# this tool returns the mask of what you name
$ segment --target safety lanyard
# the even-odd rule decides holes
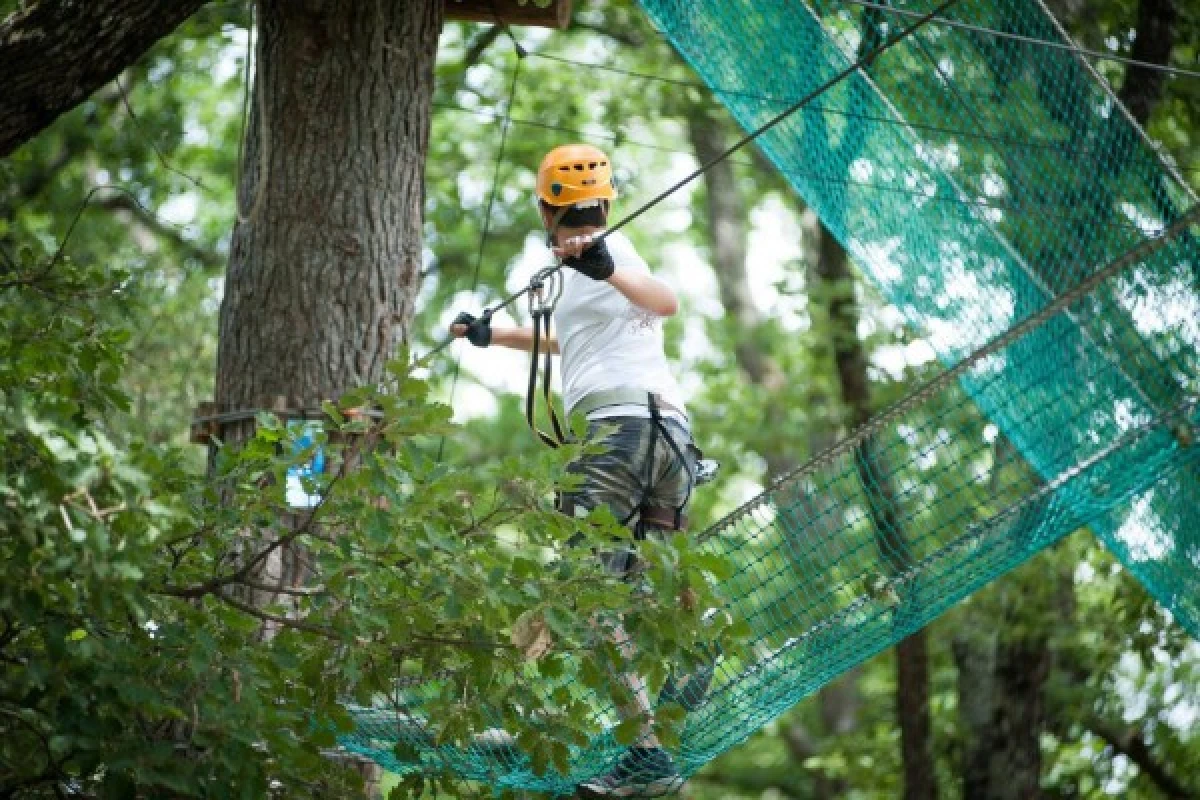
[[[551,392],[553,361],[550,348],[551,334],[551,315],[562,293],[562,277],[560,272],[553,268],[540,270],[534,277],[528,297],[533,324],[533,330],[529,376],[525,407],[527,424],[542,442],[553,449],[570,441],[556,411]],[[553,432],[553,436],[540,429],[535,422],[535,412],[538,377],[538,357],[544,340],[545,346],[542,381],[544,399]]]

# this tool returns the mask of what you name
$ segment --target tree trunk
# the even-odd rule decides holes
[[[1130,56],[1134,60],[1156,64],[1167,64],[1173,44],[1175,22],[1177,14],[1172,0],[1140,0],[1137,13],[1136,36]],[[1158,70],[1129,66],[1118,97],[1141,127],[1146,126],[1153,111],[1161,99],[1166,74]]]
[[[433,74],[442,10],[440,0],[304,0],[259,0],[260,50],[239,200],[244,216],[235,227],[220,319],[216,400],[220,409],[314,409],[356,387],[381,381],[411,318],[421,262],[424,164],[429,129]],[[256,577],[259,584],[291,586],[305,581],[307,561],[299,548],[279,548]],[[251,425],[225,429],[223,440],[234,443],[250,434]],[[256,590],[248,598],[258,605],[274,602],[274,593]]]
[[[1003,641],[997,649],[995,667],[995,703],[992,716],[993,746],[990,762],[991,790],[985,797],[991,800],[1039,800],[1043,795],[1040,787],[1041,765],[1040,736],[1044,726],[1044,710],[1043,689],[1050,665],[1048,642],[1041,635],[1032,639]]]
[[[820,231],[817,273],[827,293],[833,352],[842,398],[852,426],[863,425],[871,415],[866,353],[858,336],[859,313],[847,253],[823,226]],[[904,778],[904,799],[909,800],[930,800],[937,797],[936,768],[933,760],[926,633],[918,630],[896,645],[897,679],[897,716],[900,727]],[[886,467],[869,437],[855,455],[881,552],[894,570],[905,568],[907,557],[903,531],[895,514],[894,491]]]
[[[960,767],[964,797],[986,800],[1037,800],[1044,796],[1041,790],[1041,735],[1047,726],[1045,683],[1054,662],[1048,627],[1053,619],[1069,622],[1074,601],[1070,575],[1059,569],[1050,576],[1056,590],[1047,593],[1045,585],[1029,585],[1030,579],[1049,584],[1043,571],[1031,578],[1021,574],[1010,576],[996,594],[997,603],[986,612],[969,606],[962,627],[953,644],[953,653],[958,673],[959,718],[964,748]],[[1040,558],[1051,559],[1050,552]]]
[[[705,174],[705,198],[709,249],[722,305],[740,331],[752,332],[762,324],[763,320],[752,300],[746,270],[748,230],[748,210],[739,192],[732,163],[727,159],[714,164]],[[694,108],[688,118],[688,131],[693,150],[699,163],[708,163],[724,152],[728,144],[723,125],[720,121],[700,108]],[[777,388],[782,379],[779,368],[755,343],[752,336],[743,336],[735,341],[735,358],[739,366],[754,383],[769,389]]]
[[[0,21],[0,75],[4,75],[4,90],[0,94],[0,157],[4,157],[111,80],[194,13],[207,0],[61,0],[57,2],[36,2]]]
[[[708,245],[723,308],[738,330],[746,335],[739,336],[735,345],[735,358],[740,370],[767,395],[767,427],[775,430],[786,410],[786,402],[772,402],[786,385],[786,378],[774,359],[760,347],[752,333],[764,322],[751,297],[746,266],[748,247],[748,210],[739,192],[732,163],[727,160],[714,164],[705,174]],[[860,703],[858,680],[860,671],[856,668],[818,691],[816,699],[822,724],[820,739],[796,723],[784,733],[784,740],[798,762],[827,751],[830,747],[827,737],[850,734],[857,726]],[[698,162],[708,164],[727,148],[728,143],[722,123],[701,107],[692,107],[687,118],[689,138]],[[800,465],[794,449],[781,446],[767,449],[762,453],[770,480],[790,472]],[[838,796],[845,791],[844,781],[819,773],[813,776],[813,800],[824,800]],[[830,443],[831,432],[825,428],[810,432],[811,450],[816,453]],[[833,515],[812,514],[813,519],[827,519]],[[809,502],[825,502],[825,498],[810,498]]]
[[[221,315],[216,400],[224,408],[269,408],[282,396],[292,408],[311,408],[352,388],[381,380],[411,317],[421,258],[424,160],[428,136],[434,61],[441,20],[438,0],[380,1],[368,5],[352,0],[310,0],[302,4],[265,0],[259,6],[262,52],[253,113],[250,118],[240,202],[251,218],[236,225]]]
[[[957,670],[959,717],[963,749],[960,770],[964,798],[988,799],[991,785],[990,756],[993,749],[994,730],[992,726],[992,713],[995,706],[994,681],[996,654],[996,636],[984,627],[970,624],[974,615],[968,613],[962,632],[955,637],[952,649]]]

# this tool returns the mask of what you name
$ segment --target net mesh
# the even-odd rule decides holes
[[[1200,253],[1194,196],[1159,158],[1108,88],[1074,52],[1037,43],[1067,41],[1037,0],[961,0],[943,15],[966,26],[934,21],[883,53],[759,139],[761,148],[884,294],[929,341],[948,368],[946,374],[718,523],[696,545],[730,558],[738,569],[721,588],[726,613],[753,629],[749,648],[716,659],[711,686],[691,707],[674,761],[685,777],[851,667],[888,648],[962,599],[1077,528],[1088,525],[1192,636],[1200,633],[1200,447],[1195,444],[1200,367]],[[644,9],[747,130],[754,130],[932,7],[916,0],[893,8],[788,0],[643,0]],[[610,730],[620,720],[607,696],[591,696],[569,669],[540,691],[566,690],[591,700],[599,735],[586,747],[571,747],[569,771],[535,773],[528,758],[498,730],[465,747],[435,746],[421,703],[439,689],[435,681],[407,691],[387,708],[359,709],[356,731],[340,744],[398,772],[445,768],[495,786],[561,793],[612,767],[622,752]],[[974,27],[1019,35],[1009,39]]]

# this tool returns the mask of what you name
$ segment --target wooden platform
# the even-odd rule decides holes
[[[535,0],[525,0],[524,4],[516,0],[445,0],[445,18],[451,20],[490,22],[503,22],[510,25],[531,26],[565,29],[569,26],[571,11],[571,0],[552,0],[548,6],[542,7],[536,4]]]

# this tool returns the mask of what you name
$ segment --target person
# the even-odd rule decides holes
[[[607,433],[605,452],[582,457],[567,469],[581,478],[578,487],[563,496],[560,511],[579,517],[602,505],[633,531],[635,540],[686,529],[686,513],[695,481],[698,458],[680,388],[671,371],[664,351],[663,320],[678,312],[678,299],[671,287],[654,276],[629,239],[618,230],[599,237],[605,228],[616,192],[611,161],[602,151],[589,145],[574,144],[553,148],[540,163],[536,186],[538,206],[551,250],[564,266],[561,295],[554,312],[557,334],[542,346],[561,356],[562,396],[567,412],[585,415],[589,440]],[[611,771],[577,787],[583,797],[633,797],[667,793],[680,783],[677,768],[652,731],[651,705],[643,678],[629,673],[621,676],[633,699],[631,706],[618,710],[625,719],[637,714],[645,721],[637,742],[624,753]],[[478,346],[497,345],[529,351],[533,344],[533,328],[492,326],[489,318],[462,313],[453,322],[451,332]],[[637,569],[637,553],[628,548],[599,554],[605,568],[628,579]],[[627,659],[634,654],[628,638],[618,623],[611,634]],[[663,693],[681,694],[672,682]]]

